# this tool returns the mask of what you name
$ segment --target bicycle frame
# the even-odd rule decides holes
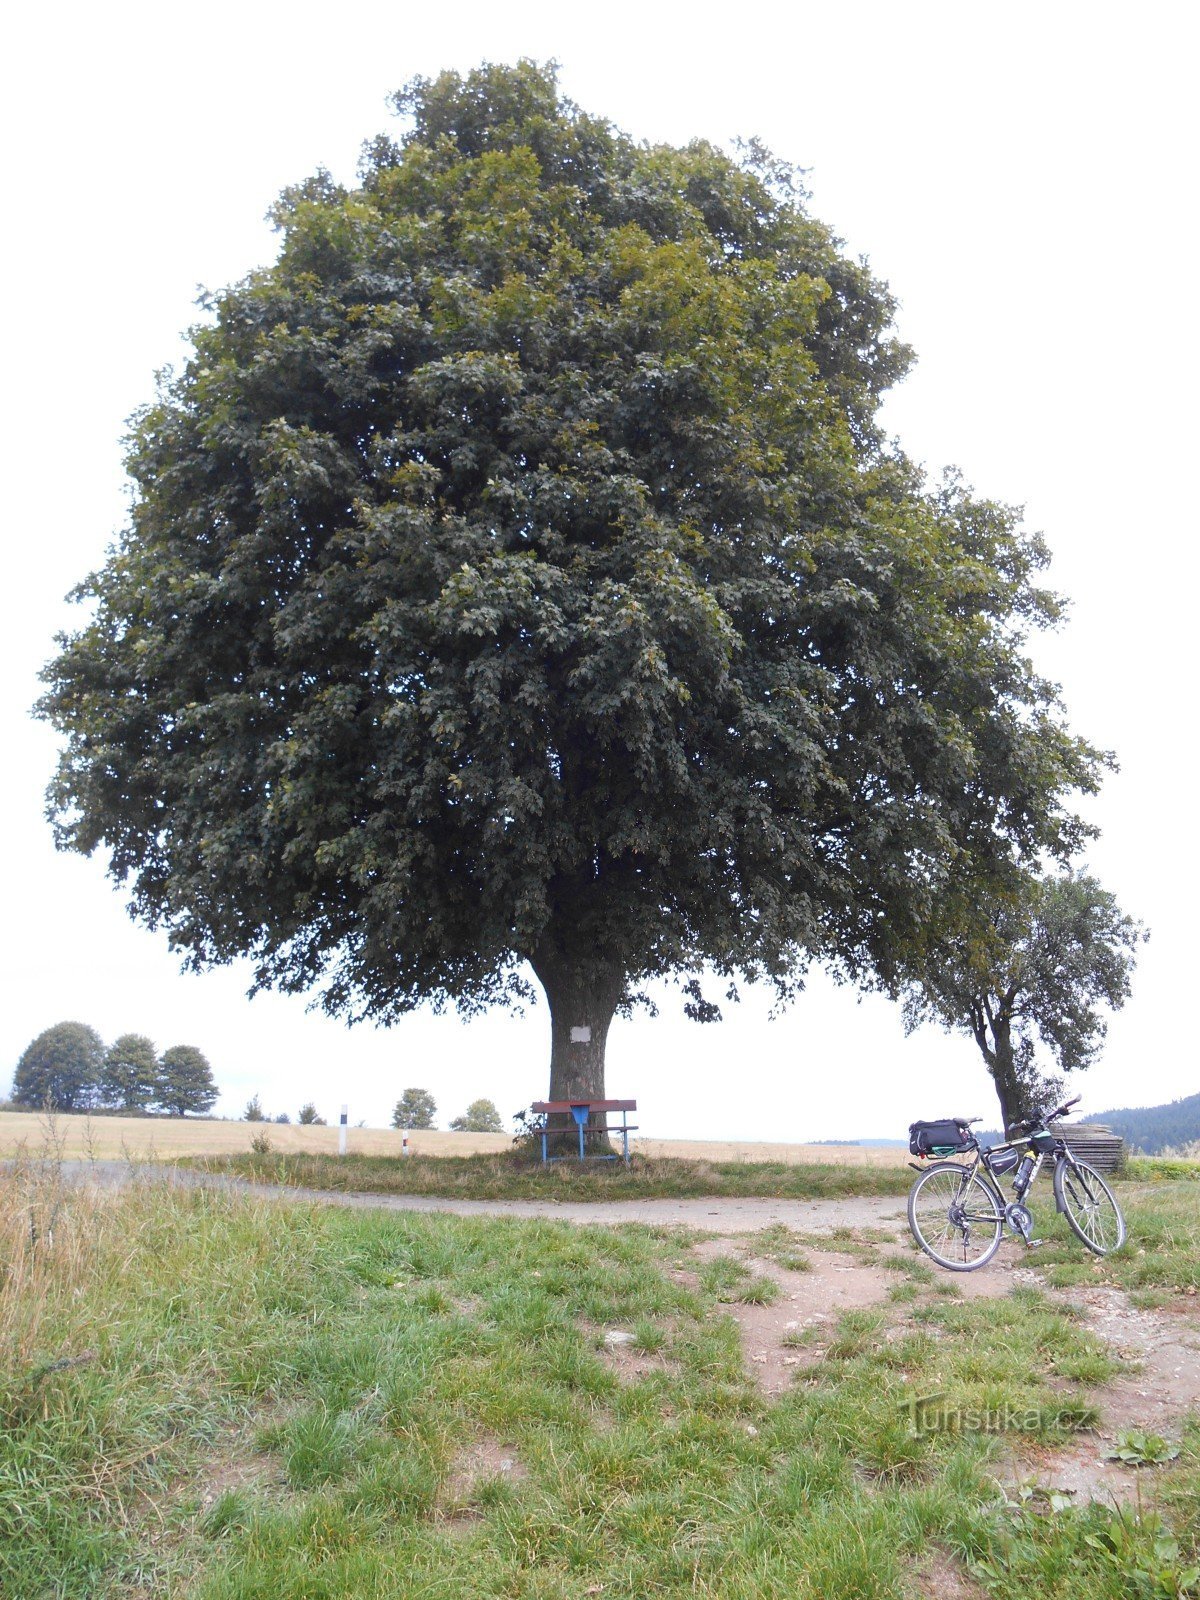
[[[964,1184],[973,1176],[991,1193],[1001,1214],[1011,1228],[1007,1213],[1013,1205],[1022,1206],[1049,1154],[1053,1156],[1054,1165],[1064,1162],[1077,1171],[1077,1163],[1065,1140],[1055,1135],[1053,1151],[1037,1150],[1032,1140],[1042,1131],[1036,1130],[1032,1133],[985,1149],[973,1141],[973,1159],[960,1164],[965,1175]],[[1013,1201],[1007,1200],[1000,1180],[1010,1174],[995,1172],[991,1159],[1008,1151],[1020,1149],[1032,1159],[1032,1166],[1024,1177],[1020,1179],[1020,1163],[1014,1175]],[[993,1221],[991,1217],[981,1217],[963,1213],[966,1221]],[[1056,1209],[1063,1210],[1056,1196]]]

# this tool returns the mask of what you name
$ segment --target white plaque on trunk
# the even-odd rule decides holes
[[[573,1026],[570,1031],[570,1039],[572,1043],[587,1043],[591,1042],[591,1031],[590,1026]]]

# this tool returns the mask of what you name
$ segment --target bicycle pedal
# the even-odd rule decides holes
[[[1038,1249],[1042,1247],[1046,1241],[1042,1239],[1031,1239],[1025,1240],[1027,1248],[1032,1249]]]

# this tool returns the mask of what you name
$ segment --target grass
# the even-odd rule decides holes
[[[1076,1600],[1187,1592],[1176,1581],[1197,1558],[1200,1430],[1185,1434],[1177,1460],[1153,1469],[1157,1509],[1125,1516],[1002,1497],[994,1477],[1003,1441],[985,1431],[913,1431],[905,1409],[914,1396],[940,1395],[961,1414],[1009,1405],[1030,1411],[1037,1439],[1053,1442],[1091,1413],[1086,1388],[1112,1369],[1106,1354],[1078,1319],[1037,1292],[973,1304],[923,1295],[904,1308],[847,1312],[822,1359],[780,1400],[764,1399],[743,1363],[737,1327],[725,1308],[759,1281],[732,1257],[701,1263],[694,1289],[670,1273],[686,1241],[675,1230],[363,1212],[201,1189],[144,1186],[105,1196],[63,1189],[53,1162],[0,1177],[0,1593],[22,1600],[164,1595],[192,1600],[545,1600],[686,1595],[735,1600],[903,1600],[934,1550],[950,1551],[997,1600],[1041,1592]],[[1168,1187],[1131,1203],[1132,1259],[1178,1248],[1175,1190]],[[657,1364],[636,1380],[606,1361],[597,1330],[627,1328]],[[897,1269],[896,1286],[923,1291],[923,1274]],[[1200,1245],[1194,1201],[1190,1248]]]
[[[621,1162],[583,1165],[569,1161],[544,1166],[539,1160],[515,1151],[467,1156],[345,1157],[283,1153],[247,1154],[189,1159],[182,1164],[216,1174],[225,1173],[254,1182],[318,1190],[444,1196],[474,1199],[551,1199],[589,1202],[628,1199],[698,1197],[832,1198],[853,1195],[906,1195],[912,1177],[905,1167],[869,1167],[771,1162],[717,1162],[635,1156],[628,1171]]]
[[[1037,1232],[1046,1236],[1036,1264],[1054,1287],[1069,1288],[1084,1284],[1116,1286],[1129,1292],[1135,1304],[1150,1307],[1188,1299],[1200,1306],[1200,1197],[1189,1179],[1172,1183],[1123,1185],[1117,1193],[1130,1225],[1128,1244],[1117,1254],[1100,1260],[1082,1250],[1062,1219],[1053,1213],[1053,1202],[1036,1210]]]

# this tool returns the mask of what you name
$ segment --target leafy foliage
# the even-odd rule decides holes
[[[407,133],[368,144],[356,189],[321,174],[285,192],[273,213],[283,238],[277,263],[208,298],[191,357],[135,421],[127,464],[136,489],[129,525],[109,561],[79,589],[95,613],[48,667],[42,711],[67,738],[51,801],[63,847],[104,850],[138,913],[197,965],[252,955],[259,984],[320,993],[328,1010],[389,1019],[425,1001],[470,1010],[528,997],[527,961],[548,990],[556,1067],[599,1089],[608,1021],[655,976],[687,979],[689,1015],[719,1016],[694,974],[767,979],[787,998],[815,955],[856,981],[894,983],[901,965],[1010,870],[1014,853],[1070,853],[1083,832],[1067,800],[1094,785],[1101,757],[1066,731],[1053,688],[1030,668],[1024,639],[1060,610],[1036,579],[1047,552],[1011,509],[975,499],[954,477],[935,490],[880,434],[875,410],[910,358],[891,332],[892,297],[808,211],[795,175],[755,144],[736,162],[700,140],[683,149],[640,145],[560,97],[552,73],[529,63],[416,81],[395,98]],[[589,1024],[591,1043],[571,1055],[569,1024]]]
[[[944,939],[928,953],[906,992],[906,1021],[910,1029],[929,1017],[972,1035],[995,1081],[1005,1127],[1049,1100],[1061,1085],[1048,1071],[1070,1072],[1086,1068],[1097,1057],[1106,1036],[1106,1012],[1120,1008],[1128,997],[1138,946],[1147,936],[1142,926],[1122,912],[1113,894],[1086,872],[1049,877],[1028,874],[1015,893],[983,902],[975,926]]]
[[[101,1096],[105,1104],[136,1112],[144,1110],[159,1097],[160,1085],[160,1068],[156,1049],[152,1041],[144,1035],[130,1033],[121,1036],[107,1049],[100,1086]]]
[[[79,1022],[62,1022],[46,1029],[27,1046],[18,1063],[14,1077],[13,1098],[18,1104],[64,1111],[86,1110],[97,1103],[100,1095],[100,1082],[105,1064],[104,1044],[95,1030]]]
[[[314,1103],[310,1101],[304,1104],[299,1111],[297,1121],[302,1125],[311,1125],[322,1126],[326,1125],[326,1119],[320,1116]]]
[[[260,1098],[256,1093],[247,1103],[242,1119],[251,1122],[262,1122],[267,1120],[261,1104]]]
[[[392,1127],[400,1129],[433,1129],[437,1107],[434,1098],[430,1092],[424,1089],[411,1087],[405,1090],[393,1110]]]
[[[160,1061],[157,1100],[163,1109],[182,1116],[189,1112],[200,1114],[208,1112],[216,1102],[218,1094],[207,1057],[195,1046],[177,1045],[165,1050]]]
[[[1118,1460],[1127,1465],[1156,1465],[1176,1459],[1180,1453],[1180,1448],[1162,1436],[1140,1429],[1119,1432],[1109,1459]]]
[[[449,1126],[452,1131],[504,1133],[504,1125],[499,1112],[493,1101],[486,1098],[478,1098],[470,1104],[462,1115],[451,1120]]]

